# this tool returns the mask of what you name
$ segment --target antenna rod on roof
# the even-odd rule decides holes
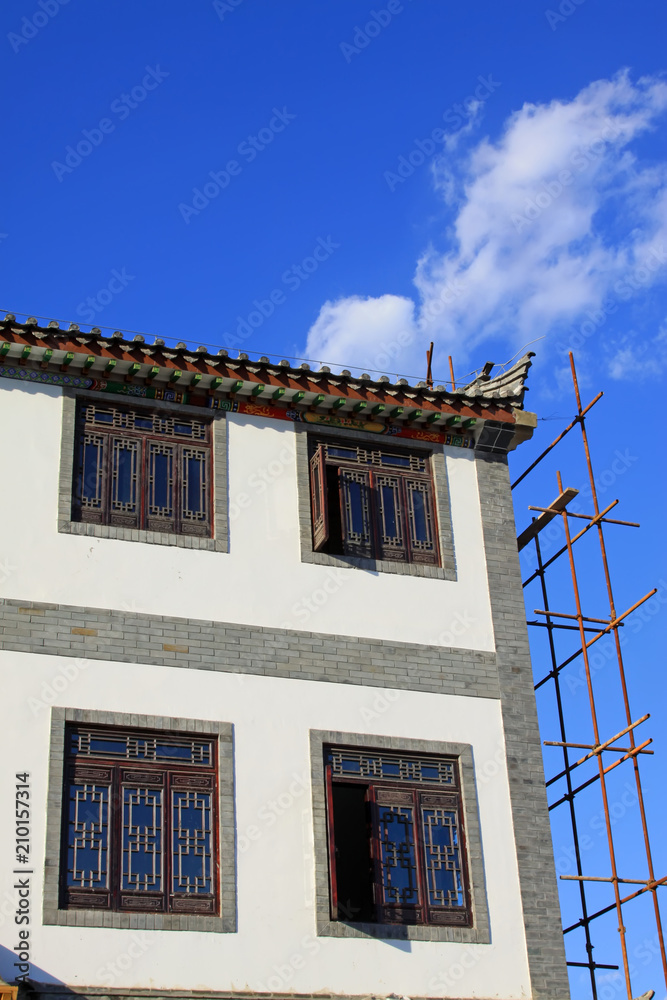
[[[432,360],[433,354],[434,344],[432,341],[429,348],[426,353],[427,363],[426,384],[428,388],[433,388],[432,367]]]
[[[448,358],[449,362],[450,377],[451,383],[451,387],[452,393],[455,389],[455,381],[453,365],[452,357],[450,354]]]

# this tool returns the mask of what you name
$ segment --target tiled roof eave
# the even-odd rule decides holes
[[[0,353],[4,342],[9,345],[1,359],[4,363],[21,364],[59,372],[68,354],[72,355],[66,370],[86,373],[98,379],[149,381],[151,385],[174,384],[176,373],[182,373],[176,380],[179,387],[200,395],[233,393],[237,398],[253,398],[264,403],[272,402],[277,393],[281,398],[275,405],[290,404],[296,394],[304,394],[292,404],[326,410],[338,404],[340,413],[348,413],[361,403],[366,403],[363,414],[370,415],[374,407],[385,406],[382,417],[386,418],[396,406],[403,408],[405,417],[422,410],[414,422],[423,423],[433,413],[514,423],[514,408],[521,406],[524,372],[520,377],[520,393],[516,392],[517,378],[509,379],[494,393],[492,380],[483,385],[473,383],[468,389],[451,391],[362,378],[241,358],[233,359],[225,355],[212,355],[200,349],[196,351],[71,330],[37,327],[7,319],[0,322]]]

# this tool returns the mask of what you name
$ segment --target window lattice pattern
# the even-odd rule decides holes
[[[379,811],[379,835],[382,902],[402,906],[415,906],[419,901],[418,873],[415,839],[414,811],[411,807],[397,806],[382,806]]]
[[[384,779],[417,783],[424,783],[456,787],[456,775],[455,762],[444,758],[412,757],[360,750],[339,748],[332,748],[328,751],[327,763],[331,765],[332,778],[345,777],[368,779]]]
[[[76,463],[73,488],[72,518],[76,520],[178,534],[211,536],[211,495],[212,479],[211,428],[209,423],[192,418],[175,416],[156,410],[132,410],[110,405],[86,404],[77,410]]]
[[[332,920],[358,919],[361,923],[471,926],[471,909],[458,757],[333,746],[324,746]]]
[[[434,485],[431,474],[430,455],[424,452],[392,451],[337,442],[324,442],[313,439],[310,463],[311,487],[311,506],[314,550],[357,557],[437,565],[439,561],[439,550]]]
[[[174,791],[173,796],[173,892],[178,893],[210,893],[212,884],[212,842],[211,819],[211,794],[195,791]]]
[[[422,455],[404,452],[389,452],[382,449],[370,449],[359,447],[325,443],[324,447],[326,461],[338,464],[345,461],[357,464],[364,464],[387,468],[403,469],[407,471],[426,473],[428,471],[427,458]]]
[[[162,412],[140,411],[127,410],[113,405],[100,405],[91,403],[83,407],[83,418],[86,425],[98,428],[103,427],[147,433],[163,437],[186,438],[197,441],[206,441],[208,424],[200,420],[166,414]]]
[[[60,895],[62,907],[117,911],[195,914],[216,914],[218,897],[215,875],[220,861],[217,843],[217,740],[198,736],[72,724],[66,726],[66,743],[63,833],[66,850],[61,857]]]
[[[431,906],[463,907],[464,903],[463,881],[459,841],[460,839],[458,817],[455,810],[432,808],[422,808],[422,824],[426,864],[428,899]]]
[[[423,481],[406,479],[405,486],[408,498],[408,521],[410,529],[410,536],[412,548],[421,552],[430,553],[435,551],[434,519],[429,497],[428,487]]]
[[[109,787],[92,784],[73,784],[69,788],[69,815],[67,881],[68,886],[94,889],[105,888],[108,883],[108,860]]]
[[[123,792],[123,808],[122,817],[123,839],[123,858],[121,884],[122,890],[137,891],[162,891],[162,790],[151,788],[132,788],[124,787]]]
[[[73,757],[92,757],[106,759],[120,759],[162,763],[171,761],[180,764],[190,764],[198,767],[213,765],[213,741],[165,734],[155,735],[78,727],[69,730],[70,745],[68,750]]]

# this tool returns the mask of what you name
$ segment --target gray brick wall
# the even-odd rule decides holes
[[[209,621],[140,614],[110,610],[0,599],[0,649],[208,670],[470,696],[500,698],[495,654],[490,652],[382,641],[374,639],[264,628]]]
[[[533,1000],[568,1000],[569,990],[541,749],[516,537],[516,532],[507,464],[505,456],[479,455],[477,459],[478,478],[495,639],[513,817]]]

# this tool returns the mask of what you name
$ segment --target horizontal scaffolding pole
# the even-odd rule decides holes
[[[619,759],[605,768],[578,787],[567,793],[554,803],[548,806],[549,811],[571,799],[578,793],[596,781],[600,780],[601,776],[605,775],[627,760],[633,758],[638,754],[642,752],[644,748],[652,743],[653,739],[648,739],[643,743],[636,747]]]
[[[615,882],[629,884],[636,884],[646,886],[654,881],[650,879],[628,879],[620,877],[615,877],[611,876],[607,877],[578,875],[561,875],[560,878],[564,880],[603,882]]]
[[[592,750],[595,748],[592,745],[588,744],[564,742],[544,741],[544,745],[550,746],[586,749]],[[604,748],[606,751],[619,752],[628,752],[633,749],[637,749],[634,747],[625,747],[612,746]],[[642,752],[651,755],[655,752],[646,750]],[[573,764],[567,769],[570,770],[577,765]],[[582,758],[582,763],[586,758]]]
[[[561,617],[572,620],[603,624],[608,625],[612,624],[611,619],[604,619],[585,616],[579,616],[575,614],[567,613],[561,613],[550,610],[549,611],[534,609],[534,613],[545,616]]]
[[[568,742],[543,741],[545,745],[549,746],[572,747],[588,749],[593,752],[586,756],[576,763],[582,763],[600,751],[609,748],[612,743],[644,722],[650,717],[650,713],[647,713],[611,738],[603,743],[596,745],[577,744]],[[578,766],[574,763],[571,768]]]
[[[613,903],[597,912],[579,920],[578,922],[564,929],[564,934],[589,924],[594,919],[616,909],[616,903]],[[667,882],[667,875],[659,880],[655,880],[628,896],[620,899],[620,903],[624,904],[644,893],[648,891],[654,891],[659,887],[664,886]]]
[[[616,618],[608,625],[597,633],[590,641],[586,643],[584,648],[588,649],[593,644],[600,638],[619,626],[624,619],[646,601],[657,593],[657,588],[654,588],[625,612]],[[535,691],[553,677],[583,653],[583,648],[580,648],[567,659],[555,667],[535,685]]]
[[[541,512],[541,516],[533,521],[517,538],[517,546],[519,551],[521,550],[543,530],[557,515],[565,510],[568,503],[578,495],[578,490],[572,488],[568,488],[561,493],[552,503],[548,508],[539,508]],[[537,510],[538,508],[528,508]]]
[[[561,623],[545,622],[527,621],[527,626],[540,627],[550,629],[550,628],[580,632],[579,626],[567,625]],[[583,628],[584,632],[591,632],[595,633],[599,630],[591,628]]]
[[[618,504],[619,500],[615,500],[604,510],[597,515],[577,534],[570,540],[571,544],[583,537],[591,528],[599,524],[600,520],[602,520],[605,514]],[[567,544],[551,557],[522,584],[524,588],[538,576],[544,573],[547,568],[558,558],[568,550]]]
[[[550,746],[587,749],[591,752],[572,764],[568,764],[566,768],[546,782],[546,788],[566,775],[571,773],[574,769],[604,751],[614,751],[626,753],[630,753],[638,748],[633,747],[627,748],[619,748],[609,746],[617,739],[631,731],[650,717],[650,712],[603,743],[596,746],[564,742],[544,741],[544,746]],[[641,752],[652,754],[653,751],[644,750]]]
[[[577,513],[562,509],[557,512],[564,513],[569,517],[583,519],[591,521],[595,520],[596,522],[614,524],[625,526],[637,527],[641,527],[640,523],[602,517]],[[527,509],[545,513],[550,513],[553,508],[546,508],[529,505]]]
[[[582,967],[592,969],[601,969],[618,970],[620,966],[616,965],[604,964],[593,962],[582,962],[566,961],[568,966]]]

